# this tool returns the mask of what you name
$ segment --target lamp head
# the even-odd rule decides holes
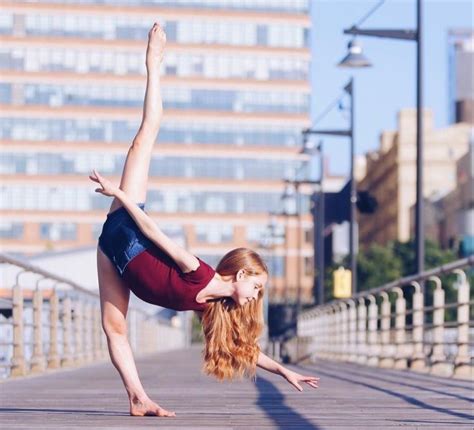
[[[364,55],[362,50],[362,46],[355,38],[348,43],[348,53],[343,59],[343,60],[338,63],[338,67],[358,68],[367,67],[371,67],[372,65],[368,59]]]

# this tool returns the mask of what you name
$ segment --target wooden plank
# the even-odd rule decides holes
[[[383,428],[472,429],[473,387],[468,381],[449,380],[410,372],[377,369],[363,366],[321,361],[314,364],[288,367],[303,374],[318,375],[321,379],[318,391],[305,385],[303,392],[298,392],[282,378],[259,369],[256,385],[250,381],[226,382],[221,383],[201,373],[201,344],[190,349],[162,353],[139,359],[137,363],[143,383],[150,397],[165,408],[176,411],[176,418],[129,417],[127,398],[117,372],[110,363],[96,365],[4,382],[0,386],[0,429],[76,429],[88,427],[92,429],[143,429],[147,428],[178,429],[377,429]]]

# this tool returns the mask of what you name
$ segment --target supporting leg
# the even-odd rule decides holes
[[[135,416],[154,415],[164,417],[176,416],[174,412],[168,411],[151,400],[147,395],[141,383],[127,335],[126,315],[128,307],[130,291],[125,284],[106,255],[98,247],[97,252],[97,261],[102,319],[102,325],[106,334],[109,353],[113,364],[120,374],[129,398],[130,406],[130,414]]]

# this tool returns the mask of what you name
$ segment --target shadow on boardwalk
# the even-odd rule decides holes
[[[273,428],[277,429],[286,430],[290,428],[299,428],[311,430],[312,429],[316,430],[320,428],[316,424],[312,423],[294,409],[285,404],[285,397],[274,384],[264,377],[259,376],[257,380],[257,387],[259,395],[256,403],[263,412],[272,420],[274,424]]]
[[[279,429],[373,429],[388,428],[457,429],[472,428],[472,391],[468,382],[441,379],[423,375],[397,371],[387,371],[360,366],[322,362],[310,365],[289,366],[300,373],[321,376],[320,388],[315,390],[305,384],[303,393],[298,391],[281,377],[258,369],[257,381],[219,382],[202,374],[200,353],[202,348],[199,344],[188,350],[167,352],[139,359],[137,363],[142,380],[150,397],[166,408],[176,411],[177,418],[129,417],[127,399],[117,372],[110,363],[96,365],[34,377],[8,381],[0,385],[0,429],[77,429],[87,427],[91,429],[140,429],[144,428],[177,429]]]

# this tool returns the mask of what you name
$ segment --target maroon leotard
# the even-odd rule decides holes
[[[138,297],[147,302],[179,311],[189,310],[204,311],[208,303],[198,303],[195,299],[197,295],[210,281],[216,273],[214,269],[198,257],[200,265],[195,271],[183,273],[174,260],[157,246],[153,246],[140,253],[128,263],[123,274],[123,278],[132,292]]]

